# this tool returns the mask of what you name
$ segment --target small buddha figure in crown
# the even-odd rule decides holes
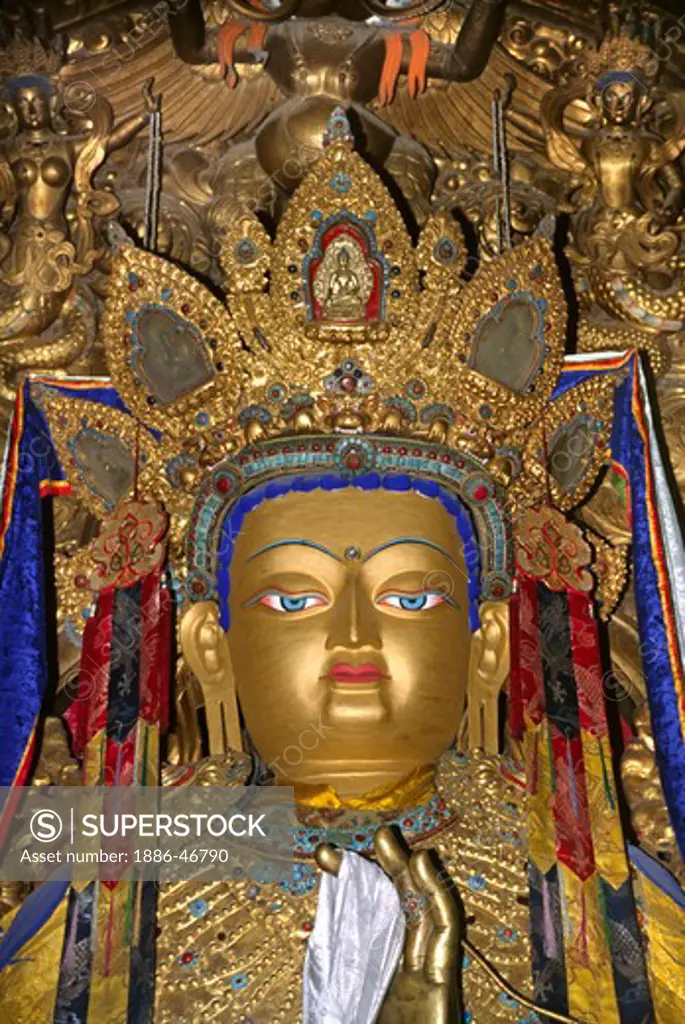
[[[323,320],[340,321],[359,321],[364,319],[367,302],[373,289],[373,275],[366,265],[362,251],[354,239],[341,236],[328,247],[314,283],[314,294],[321,307],[321,316]]]

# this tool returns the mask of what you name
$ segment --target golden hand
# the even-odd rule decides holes
[[[375,835],[376,859],[395,884],[403,904],[408,910],[406,935],[400,964],[383,1003],[378,1024],[448,1024],[461,1019],[458,978],[461,955],[460,947],[464,928],[462,907],[448,877],[435,864],[428,850],[411,853],[389,827],[382,826]],[[316,859],[321,869],[337,875],[343,853],[327,843],[316,850]]]

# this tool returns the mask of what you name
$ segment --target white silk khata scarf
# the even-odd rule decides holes
[[[322,873],[315,924],[309,939],[304,971],[303,1024],[374,1024],[400,958],[405,933],[405,918],[395,886],[378,866],[354,853],[345,851],[338,876]]]

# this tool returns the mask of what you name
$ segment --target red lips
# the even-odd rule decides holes
[[[382,673],[378,667],[370,663],[358,665],[354,665],[347,663],[341,663],[332,667],[328,675],[330,680],[337,683],[348,683],[352,684],[369,683],[375,683],[379,682],[387,677]]]

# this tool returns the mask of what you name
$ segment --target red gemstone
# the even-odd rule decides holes
[[[192,584],[193,593],[198,594],[202,594],[204,591],[204,585],[199,581],[194,581]]]
[[[408,450],[405,446],[398,448],[398,452],[400,456],[406,456],[408,451]]]
[[[287,445],[282,448],[283,453],[288,454],[292,452],[292,450],[291,446]]]
[[[437,457],[437,452],[433,450],[432,450],[428,452],[428,455],[429,459],[435,460]]]
[[[343,391],[347,392],[351,392],[356,390],[357,385],[356,380],[353,376],[346,375],[341,378],[340,382],[340,386]]]
[[[422,454],[422,452],[420,448],[416,448],[412,450],[412,455],[416,457],[420,457]]]
[[[79,589],[85,589],[88,583],[87,576],[80,574],[75,577],[74,584]]]
[[[216,482],[216,487],[217,491],[224,494],[229,492],[231,488],[231,482],[229,478],[225,477],[220,477]]]
[[[463,459],[458,459],[456,462],[456,466],[459,470],[463,468],[465,464]]]
[[[319,452],[321,449],[321,445],[319,444],[313,444],[311,449],[315,452]]]
[[[193,959],[193,952],[187,951],[182,954],[181,961],[184,965],[190,963]]]
[[[488,496],[488,488],[484,485],[480,485],[474,489],[473,494],[474,499],[480,501],[485,500]]]
[[[346,467],[352,470],[356,470],[360,468],[362,463],[360,457],[356,454],[352,453],[346,457]]]
[[[313,922],[309,921],[307,921],[302,925],[302,929],[307,932],[311,932],[312,931],[314,926]]]
[[[390,446],[383,446],[381,450],[383,454],[389,454],[393,451],[392,450]]]
[[[190,312],[190,306],[187,304],[183,304],[181,307],[181,312],[185,315],[189,314]]]

